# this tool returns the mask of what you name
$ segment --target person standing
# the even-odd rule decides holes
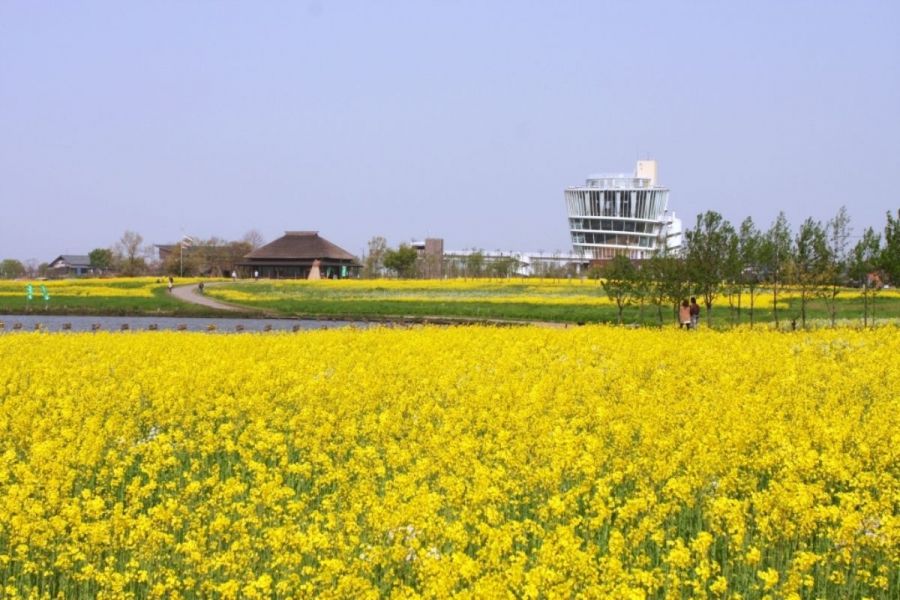
[[[700,314],[701,310],[699,305],[697,302],[695,297],[691,297],[690,302],[690,323],[691,329],[697,329],[699,325]]]
[[[684,299],[682,302],[678,312],[679,318],[680,328],[685,329],[691,329],[691,320],[690,307],[687,299]]]

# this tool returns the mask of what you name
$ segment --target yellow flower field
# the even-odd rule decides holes
[[[72,297],[147,298],[152,298],[155,290],[165,286],[167,279],[162,277],[149,277],[85,278],[36,281],[38,280],[0,281],[0,297],[20,297],[24,295],[25,286],[30,283],[33,287],[34,297],[39,300],[41,295],[40,286],[45,285],[52,299],[59,296]],[[189,284],[210,280],[198,278],[178,278],[177,285]]]
[[[900,342],[897,328],[820,330],[816,332],[632,330],[598,326],[560,330],[476,327],[323,331],[299,334],[210,335],[177,333],[0,334],[0,596],[7,598],[375,598],[379,597],[666,598],[897,598],[900,590]]]
[[[256,301],[289,299],[316,293],[325,294],[335,301],[370,300],[387,299],[393,301],[414,303],[423,301],[457,303],[524,303],[542,305],[580,305],[611,306],[615,303],[609,299],[599,281],[590,279],[534,279],[513,278],[509,279],[450,279],[414,280],[372,279],[316,280],[264,280],[260,286],[250,281],[241,281],[237,286],[229,288],[210,288],[210,295],[228,301],[239,303],[252,303]],[[774,306],[771,290],[760,287],[755,293],[754,304],[756,309],[769,310]],[[799,292],[790,288],[779,290],[779,308],[787,308],[789,300],[800,298]],[[862,290],[841,287],[838,297],[843,300],[862,298]],[[878,292],[878,298],[900,300],[900,290],[891,289]],[[718,295],[715,302],[718,307],[728,307],[728,294],[723,290]],[[740,305],[745,308],[750,307],[750,294],[745,290],[740,296]],[[732,300],[736,306],[739,298],[735,293]]]

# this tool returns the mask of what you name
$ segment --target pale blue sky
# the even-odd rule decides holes
[[[385,235],[391,244],[427,236],[445,237],[447,248],[569,251],[563,188],[581,183],[590,172],[629,172],[638,158],[657,158],[662,183],[671,187],[670,207],[690,225],[699,210],[717,210],[736,223],[749,214],[766,228],[783,208],[795,227],[805,216],[827,219],[846,203],[857,233],[866,225],[883,226],[885,211],[900,208],[900,2],[489,2],[45,2],[0,0],[0,257],[47,259],[113,244],[125,229],[138,230],[150,244],[174,241],[183,233],[234,238],[255,227],[270,241],[286,229],[312,229],[357,254],[374,234]]]

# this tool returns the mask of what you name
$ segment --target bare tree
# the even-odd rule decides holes
[[[142,249],[143,239],[141,235],[130,230],[126,230],[116,245],[116,251],[121,264],[122,272],[124,275],[133,276],[139,274],[145,270],[146,266],[145,260],[141,255],[143,251]]]
[[[368,251],[364,258],[363,278],[374,278],[379,276],[384,268],[384,260],[388,250],[387,240],[381,236],[375,236],[368,241]]]
[[[249,245],[251,251],[256,249],[263,245],[265,242],[264,238],[260,232],[256,229],[252,229],[245,233],[243,237],[240,241]]]

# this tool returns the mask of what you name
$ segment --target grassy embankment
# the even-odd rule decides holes
[[[152,277],[138,278],[90,279],[72,279],[30,282],[33,286],[33,298],[30,302],[26,299],[25,288],[29,281],[0,281],[0,314],[109,315],[119,316],[132,315],[177,316],[220,316],[222,312],[205,307],[183,302],[169,295],[164,279]],[[49,301],[44,301],[40,288],[41,284],[47,287],[50,297]],[[196,283],[199,279],[176,279],[176,285]]]
[[[229,283],[209,289],[209,296],[233,303],[276,312],[286,316],[374,318],[430,317],[484,320],[497,319],[567,322],[571,323],[616,322],[617,310],[595,281],[486,280],[452,281],[402,281],[384,280],[356,281],[270,281]],[[735,297],[732,309],[726,296],[719,297],[713,305],[712,320],[714,327],[726,327],[732,324],[749,323],[749,299],[745,294],[739,314]],[[837,297],[837,319],[862,322],[864,301],[858,290],[844,289]],[[880,292],[873,301],[877,320],[900,318],[900,294],[893,290]],[[657,305],[645,304],[644,308],[634,305],[625,308],[623,322],[630,324],[654,325],[659,323]],[[779,294],[779,317],[782,327],[790,327],[793,319],[800,323],[800,299],[792,292]],[[755,298],[754,322],[765,323],[774,322],[771,293],[768,289]],[[814,325],[829,320],[830,312],[824,299],[815,299],[807,304],[807,322]],[[673,308],[665,305],[661,311],[664,324],[673,322]]]

